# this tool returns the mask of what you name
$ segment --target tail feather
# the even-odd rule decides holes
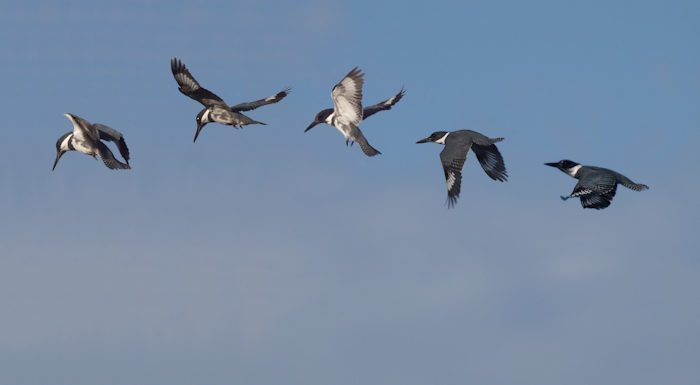
[[[366,155],[371,157],[374,156],[381,154],[381,152],[372,147],[368,142],[364,136],[360,136],[356,138],[354,138],[354,141],[359,145],[362,150]]]
[[[241,126],[253,124],[267,125],[267,124],[263,122],[257,121],[251,119],[247,119],[242,122],[239,123],[239,126]]]
[[[645,190],[650,188],[648,186],[643,184],[629,183],[622,183],[622,185],[626,187],[635,191],[640,191]]]
[[[619,183],[623,185],[625,187],[635,191],[640,191],[645,190],[650,188],[647,185],[634,183],[633,181],[621,174],[617,173]]]

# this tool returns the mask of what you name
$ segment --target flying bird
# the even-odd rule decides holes
[[[245,125],[252,124],[260,124],[265,125],[266,123],[256,121],[241,113],[243,111],[250,111],[262,106],[278,102],[288,95],[292,88],[287,88],[280,92],[269,97],[251,102],[241,103],[234,106],[229,106],[219,97],[210,91],[200,86],[200,85],[181,61],[174,57],[171,61],[171,70],[175,79],[179,86],[179,91],[185,95],[201,103],[205,108],[198,113],[196,118],[197,128],[193,141],[196,142],[198,136],[203,127],[208,123],[215,122],[227,125],[231,125],[235,128],[239,128]]]
[[[441,131],[434,132],[427,138],[415,142],[422,143],[432,142],[442,144],[446,147],[441,151],[440,157],[447,185],[448,195],[448,207],[454,206],[460,194],[462,177],[461,173],[470,147],[475,154],[482,168],[491,179],[502,182],[507,180],[507,174],[502,156],[494,143],[504,140],[504,138],[491,139],[477,132],[469,130],[460,130],[451,132]]]
[[[364,153],[371,157],[381,153],[370,145],[359,128],[359,122],[365,118],[379,111],[390,109],[395,103],[399,101],[405,92],[403,89],[395,96],[383,102],[363,110],[362,105],[362,89],[364,82],[364,73],[355,66],[338,84],[333,87],[331,94],[334,104],[334,109],[324,109],[316,115],[313,122],[305,129],[304,133],[319,123],[327,123],[337,128],[344,136],[346,140],[346,145],[357,142]]]
[[[583,208],[603,209],[609,206],[616,193],[617,185],[620,184],[635,191],[641,191],[649,188],[647,185],[635,183],[623,175],[609,169],[591,166],[584,166],[570,160],[560,160],[562,161],[551,163],[545,163],[545,165],[557,168],[563,172],[579,180],[570,196],[561,196],[562,200],[579,197]]]
[[[406,92],[403,87],[397,94],[393,96],[388,99],[371,106],[365,107],[363,109],[362,120],[366,119],[370,116],[380,111],[389,110],[397,103],[402,99]],[[318,124],[323,123],[327,123],[328,116],[334,112],[335,109],[329,108],[321,111],[315,116],[314,120],[309,127],[305,130],[305,132],[309,130]]]
[[[123,135],[118,131],[105,125],[97,123],[93,124],[73,114],[67,113],[63,114],[73,123],[73,131],[65,134],[59,138],[56,144],[57,155],[52,170],[54,170],[59,160],[65,152],[74,150],[91,156],[96,159],[99,155],[105,166],[111,169],[130,169],[129,160],[129,150],[125,142]],[[122,163],[116,159],[111,151],[101,140],[114,142],[126,163]]]

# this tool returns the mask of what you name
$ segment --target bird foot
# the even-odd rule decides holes
[[[561,200],[565,201],[569,199],[571,197],[567,196],[560,196]]]

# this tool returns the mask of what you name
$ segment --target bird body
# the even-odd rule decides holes
[[[334,109],[325,109],[317,113],[312,123],[306,128],[304,133],[319,123],[326,123],[335,127],[342,133],[346,141],[346,145],[351,145],[356,142],[367,156],[374,156],[381,153],[371,146],[359,128],[359,123],[365,118],[379,111],[389,109],[400,100],[405,92],[403,89],[395,96],[385,101],[364,109],[362,107],[362,89],[364,82],[364,73],[355,66],[338,84],[333,87],[331,94],[334,104]]]
[[[98,123],[92,124],[87,121],[73,114],[66,113],[65,115],[73,124],[73,131],[65,134],[59,138],[56,144],[57,156],[54,164],[52,170],[55,168],[59,160],[64,153],[68,151],[77,151],[91,156],[95,159],[99,155],[105,165],[111,169],[131,169],[128,163],[129,159],[129,151],[122,134],[116,130],[107,126]],[[100,139],[115,142],[126,163],[121,163],[116,159],[111,151]]]
[[[205,108],[198,113],[196,118],[197,130],[193,141],[196,142],[198,136],[202,129],[207,123],[214,122],[239,128],[245,125],[254,124],[267,124],[252,119],[240,112],[243,111],[249,111],[265,105],[279,102],[290,92],[289,88],[269,97],[251,102],[241,103],[234,106],[230,106],[214,93],[202,87],[192,75],[183,63],[177,57],[171,60],[171,70],[175,79],[178,84],[178,90],[185,95],[201,103]]]
[[[458,130],[453,132],[441,131],[434,132],[427,138],[418,141],[417,143],[434,142],[445,146],[440,155],[448,191],[448,207],[453,207],[461,191],[462,170],[470,147],[475,154],[482,168],[491,179],[502,182],[507,180],[507,174],[503,159],[495,143],[502,141],[504,138],[491,139],[480,133],[470,130]]]
[[[603,209],[609,206],[616,193],[617,185],[620,184],[635,191],[641,191],[649,188],[647,185],[635,183],[624,175],[609,169],[592,166],[584,166],[569,160],[563,160],[553,163],[544,163],[546,165],[560,169],[563,172],[579,180],[572,193],[567,196],[561,196],[562,200],[579,197],[583,208]]]

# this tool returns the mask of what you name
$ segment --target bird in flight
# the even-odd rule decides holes
[[[265,125],[266,123],[255,121],[240,112],[253,110],[262,106],[278,102],[288,95],[292,88],[287,88],[276,94],[269,97],[251,102],[237,104],[233,106],[229,106],[219,97],[210,91],[202,87],[192,75],[183,63],[176,57],[171,60],[171,70],[174,77],[179,86],[178,88],[180,92],[204,105],[205,108],[198,113],[196,118],[197,128],[193,141],[195,142],[202,129],[207,123],[214,122],[239,128],[245,125],[252,124],[260,124]]]
[[[395,95],[388,99],[371,106],[365,107],[363,109],[362,120],[366,119],[370,116],[380,111],[389,110],[402,99],[406,92],[402,86],[402,89]],[[329,115],[334,112],[334,108],[329,108],[320,111],[315,117],[312,123],[306,128],[305,132],[318,124],[325,123]]]
[[[461,191],[462,170],[469,150],[471,148],[482,168],[491,179],[502,182],[507,180],[507,174],[503,159],[495,143],[502,141],[504,138],[491,139],[477,132],[469,130],[459,130],[451,132],[439,131],[432,133],[429,137],[415,142],[420,143],[434,142],[445,146],[441,152],[440,157],[447,185],[448,195],[448,207],[454,206]]]
[[[54,170],[59,160],[66,151],[77,151],[91,156],[96,159],[99,155],[105,166],[111,169],[130,169],[129,160],[129,150],[122,134],[118,131],[105,125],[97,123],[93,124],[73,114],[68,113],[64,114],[73,124],[73,131],[65,134],[59,138],[56,144],[57,155],[52,170]],[[111,151],[101,140],[114,142],[126,163],[122,163],[116,159]]]
[[[563,200],[579,197],[583,208],[603,209],[609,206],[616,193],[617,185],[620,184],[635,191],[641,191],[649,188],[647,185],[635,183],[625,176],[609,169],[591,166],[583,166],[576,162],[569,160],[562,160],[558,162],[545,163],[545,165],[557,168],[563,172],[579,180],[571,195],[559,197]]]
[[[327,123],[337,128],[344,136],[346,140],[346,145],[351,145],[356,142],[367,156],[374,156],[381,153],[370,145],[358,126],[360,121],[364,118],[379,111],[390,109],[403,95],[405,91],[401,91],[395,96],[386,101],[373,106],[365,117],[362,105],[362,89],[364,82],[364,73],[355,66],[338,84],[333,87],[331,94],[334,104],[334,109],[325,109],[318,113],[311,124],[303,131],[306,132],[319,123]]]

